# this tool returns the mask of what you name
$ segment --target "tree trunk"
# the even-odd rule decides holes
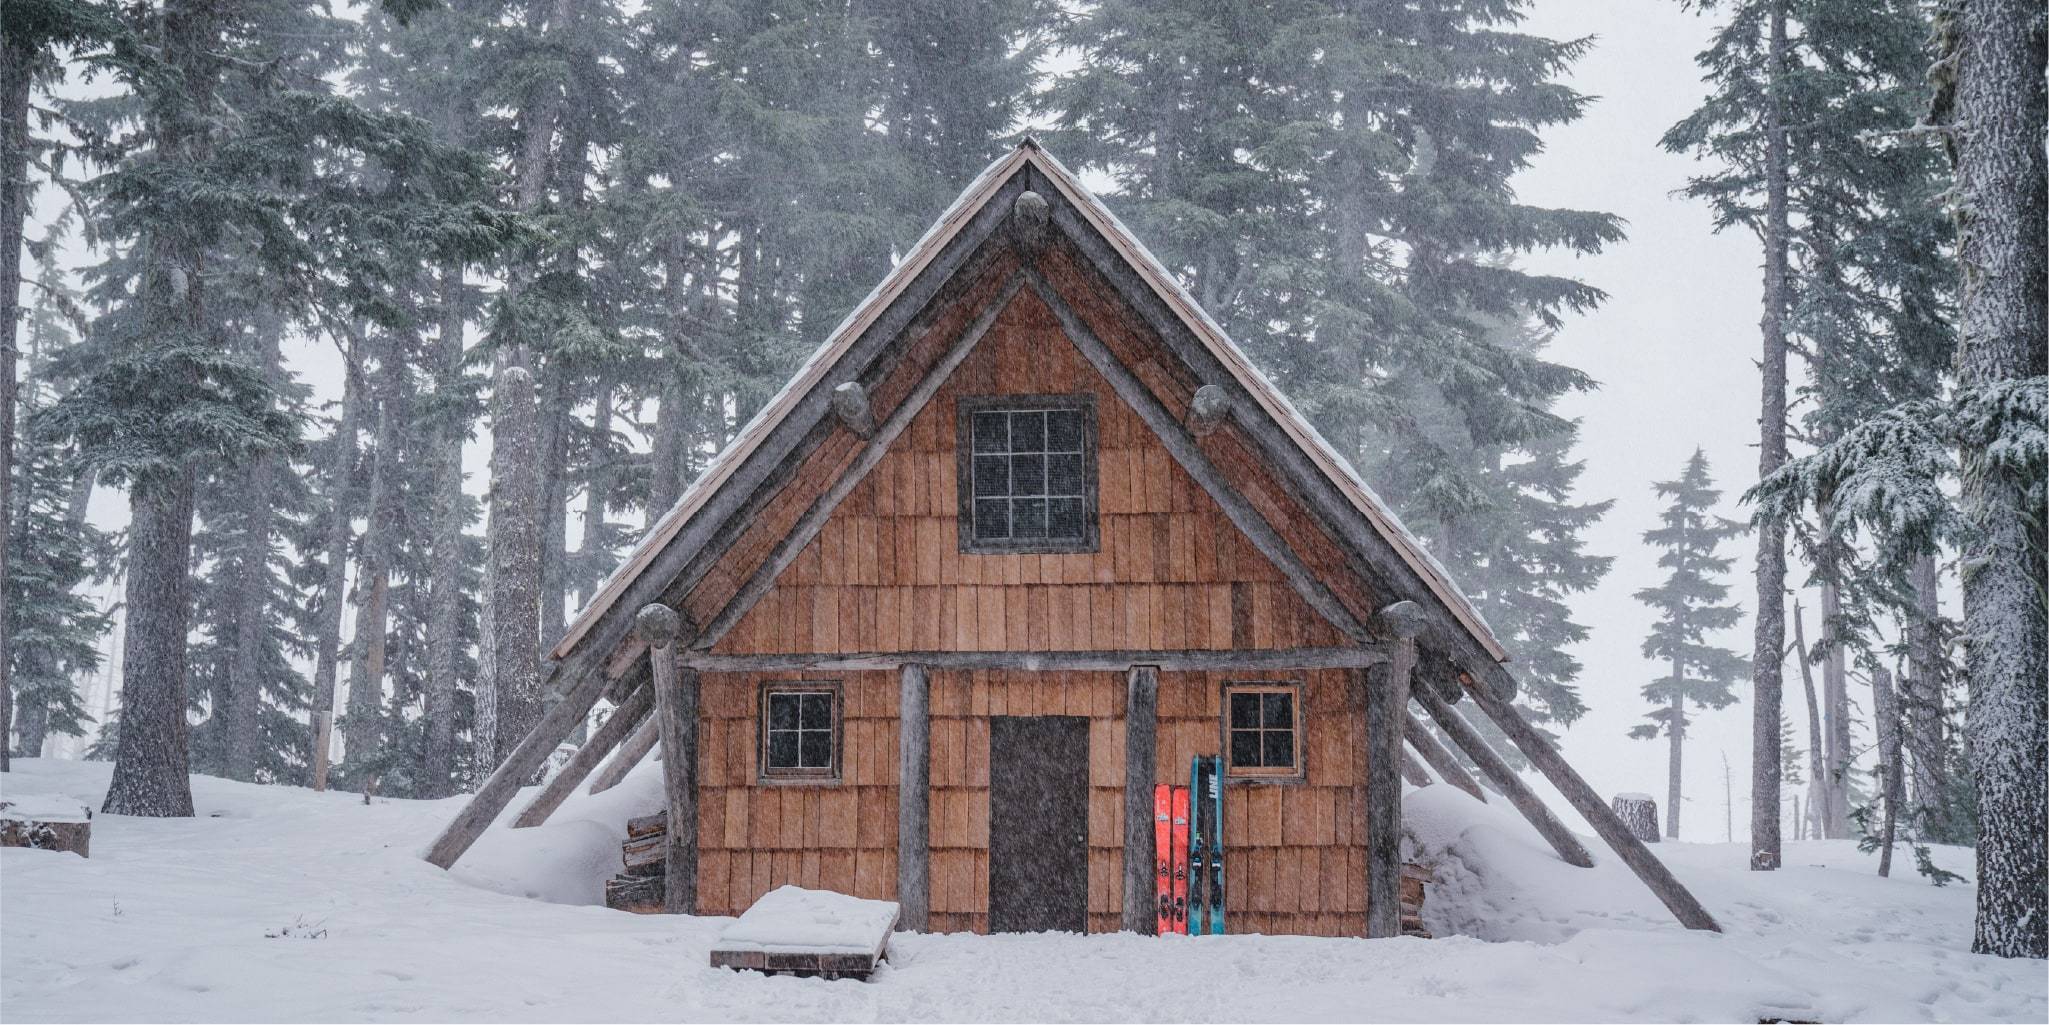
[[[1977,852],[1977,914],[1973,951],[2004,956],[2049,957],[2049,722],[2045,722],[2049,669],[2049,625],[2043,602],[2049,586],[2049,546],[2039,480],[2029,481],[2013,463],[1991,459],[1984,438],[1974,438],[1961,449],[1961,511],[1972,529],[1962,547],[1964,665],[1970,691],[1969,730],[1981,828]],[[1967,391],[2049,373],[2048,255],[2044,224],[2049,217],[2049,184],[2045,184],[2045,41],[2040,0],[1973,0],[1962,7],[1955,121],[1959,197],[1962,209],[1959,386]]]
[[[1898,809],[1904,783],[1900,757],[1902,747],[1900,716],[1890,672],[1881,667],[1875,667],[1870,674],[1879,762],[1876,773],[1883,803],[1879,872],[1880,877],[1889,876]]]
[[[541,482],[536,497],[541,534],[539,644],[551,648],[563,635],[566,624],[568,579],[566,574],[568,477],[567,456],[571,400],[569,376],[559,360],[552,360],[542,375],[545,382],[538,412],[538,448],[542,458]]]
[[[579,567],[573,584],[579,595],[579,604],[588,603],[597,582],[603,578],[609,561],[604,555],[606,514],[613,488],[614,474],[610,453],[614,383],[608,375],[601,375],[597,383],[592,423],[586,447],[588,463],[585,468],[586,506],[578,552]]]
[[[1820,709],[1804,637],[1804,611],[1796,600],[1794,608],[1795,652],[1804,689],[1808,736],[1808,790],[1805,822],[1810,825],[1805,834],[1811,838],[1821,839],[1823,810],[1829,803],[1829,774],[1824,770],[1823,740]]]
[[[280,456],[265,451],[252,456],[240,472],[240,497],[245,505],[234,586],[233,636],[224,724],[224,770],[229,779],[255,781],[260,758],[263,693],[265,670],[263,655],[267,631],[271,628],[270,590],[271,530],[275,512],[272,500]],[[260,323],[257,358],[266,376],[274,381],[282,376],[279,340],[282,324]]]
[[[195,494],[190,468],[181,467],[153,486],[132,490],[126,589],[125,656],[122,666],[122,692],[116,763],[102,812],[135,816],[190,817],[193,813],[189,774],[187,643],[190,607],[190,563]]]
[[[1908,645],[1908,673],[1902,683],[1903,741],[1912,766],[1913,782],[1908,828],[1921,838],[1949,839],[1945,722],[1943,716],[1944,656],[1940,634],[1939,573],[1934,555],[1917,557],[1911,575],[1915,603],[1906,632]]]
[[[1853,769],[1855,753],[1851,745],[1846,655],[1841,638],[1839,589],[1829,576],[1835,570],[1830,566],[1824,568],[1820,592],[1822,624],[1822,709],[1824,764],[1827,774],[1827,802],[1822,819],[1823,838],[1840,839],[1850,836],[1849,807],[1849,776]]]
[[[344,736],[348,761],[361,768],[381,753],[383,729],[382,716],[389,630],[390,551],[399,465],[398,440],[405,369],[399,338],[386,337],[387,350],[380,355],[376,421],[368,499],[368,520],[358,560],[358,599]],[[366,776],[358,781],[367,787],[371,782]]]
[[[16,414],[17,338],[20,315],[19,288],[29,195],[27,187],[28,115],[31,86],[31,65],[35,54],[11,41],[0,43],[0,149],[6,155],[0,163],[0,595],[6,595],[8,576],[7,553],[11,528]],[[11,768],[13,690],[9,673],[11,636],[7,623],[7,602],[0,600],[0,772]]]
[[[1760,323],[1762,338],[1759,476],[1770,476],[1786,459],[1786,286],[1789,233],[1787,202],[1788,161],[1781,78],[1787,51],[1785,0],[1773,0],[1770,15],[1770,61],[1766,118],[1767,154],[1767,206],[1763,237],[1765,251],[1764,310]],[[1769,519],[1759,525],[1756,570],[1757,605],[1753,652],[1753,712],[1752,837],[1750,867],[1754,870],[1776,870],[1782,861],[1778,822],[1781,777],[1779,733],[1784,645],[1785,526]]]
[[[352,480],[357,455],[356,430],[363,389],[353,362],[345,358],[344,390],[327,485],[330,508],[325,541],[325,576],[322,582],[317,628],[313,704],[314,749],[312,761],[315,789],[324,789],[331,752],[331,724],[341,650],[340,633],[346,596],[347,571],[354,510]]]
[[[1666,836],[1675,840],[1679,838],[1681,812],[1684,727],[1683,695],[1675,693],[1669,706],[1670,718],[1667,725],[1669,738]],[[1673,668],[1675,689],[1679,686],[1680,666],[1675,662]]]
[[[541,525],[536,514],[541,481],[532,374],[517,366],[503,369],[494,388],[492,479],[488,541],[492,571],[490,600],[493,688],[495,699],[494,754],[509,753],[532,728],[540,715],[538,689],[541,540]]]
[[[443,797],[455,791],[455,728],[458,668],[463,645],[460,631],[465,568],[463,553],[468,508],[463,491],[462,449],[469,432],[461,369],[464,339],[463,267],[456,264],[443,269],[440,284],[443,306],[435,353],[438,426],[434,466],[431,556],[434,568],[428,597],[427,626],[428,663],[424,699],[425,737],[421,788],[422,797]]]

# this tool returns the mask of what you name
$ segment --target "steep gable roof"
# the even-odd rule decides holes
[[[1254,365],[1160,263],[1073,173],[1029,139],[983,171],[868,296],[833,331],[783,388],[750,420],[594,594],[551,654],[557,660],[571,656],[685,530],[721,514],[710,510],[722,492],[759,482],[739,480],[750,461],[765,459],[764,447],[778,432],[811,425],[793,423],[800,408],[821,409],[820,396],[861,369],[842,367],[888,315],[916,290],[929,296],[935,284],[927,278],[957,271],[968,232],[990,232],[999,196],[1022,190],[1021,177],[1044,182],[1064,201],[1054,209],[1054,222],[1081,243],[1095,244],[1102,263],[1115,263],[1124,285],[1167,312],[1165,326],[1191,340],[1287,441],[1287,451],[1274,453],[1319,494],[1336,497],[1320,511],[1338,520],[1355,548],[1377,543],[1395,558],[1377,563],[1409,579],[1390,581],[1398,592],[1440,609],[1463,637],[1446,638],[1450,647],[1485,657],[1464,659],[1463,670],[1487,677],[1502,691],[1507,677],[1494,664],[1507,658],[1498,640],[1443,569],[1346,462]]]

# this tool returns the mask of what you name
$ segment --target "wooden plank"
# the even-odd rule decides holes
[[[931,905],[930,839],[930,749],[929,678],[925,666],[911,662],[900,667],[897,865],[897,893],[902,912],[898,925],[906,931],[923,932],[929,928]]]
[[[1403,709],[1403,735],[1410,745],[1437,774],[1441,778],[1483,802],[1487,800],[1484,791],[1450,752],[1446,750],[1420,721],[1409,710]]]
[[[667,605],[650,604],[636,616],[636,631],[649,650],[657,727],[661,739],[664,791],[668,816],[665,850],[665,908],[672,914],[695,914],[697,893],[698,818],[697,745],[699,682],[697,671],[677,667],[675,657],[681,618]]]
[[[585,717],[610,682],[597,668],[596,660],[580,662],[568,691],[546,709],[534,727],[514,748],[431,846],[424,860],[447,870],[468,850],[510,802],[524,784],[532,779],[559,745]]]
[[[1125,725],[1122,887],[1121,930],[1150,936],[1157,931],[1157,911],[1154,898],[1153,790],[1156,778],[1158,698],[1158,668],[1139,664],[1127,670]]]
[[[812,542],[833,512],[886,456],[890,446],[930,401],[1022,288],[1022,275],[1013,273],[954,345],[927,373],[872,434],[856,459],[806,511],[792,530],[778,542],[773,552],[703,631],[694,646],[701,650],[714,646],[774,584],[777,576]]]
[[[1515,772],[1460,713],[1442,698],[1435,687],[1420,686],[1412,688],[1412,695],[1430,714],[1447,736],[1482,772],[1496,791],[1504,795],[1550,844],[1563,860],[1580,867],[1591,867],[1594,861],[1580,843],[1521,780]]]
[[[1514,707],[1488,688],[1465,677],[1460,681],[1482,711],[1585,818],[1594,829],[1687,929],[1721,932],[1712,916],[1648,849],[1546,739],[1529,724]]]
[[[624,700],[567,763],[513,822],[514,829],[537,826],[545,822],[567,797],[629,733],[644,721],[654,701],[650,687],[634,687]]]
[[[1366,668],[1386,662],[1389,656],[1380,644],[1236,650],[1203,648],[1158,650],[990,651],[925,650],[890,652],[810,652],[733,654],[687,651],[679,655],[679,665],[705,672],[732,673],[818,671],[895,671],[908,664],[923,664],[933,671],[1006,670],[1030,672],[1123,671],[1136,664],[1151,665],[1164,672],[1212,671],[1217,672]]]

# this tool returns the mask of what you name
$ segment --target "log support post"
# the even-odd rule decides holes
[[[898,926],[902,931],[925,932],[929,927],[930,898],[929,841],[929,777],[930,757],[929,679],[924,666],[913,663],[901,666],[899,713],[900,742],[897,895],[900,908]]]
[[[646,716],[653,702],[653,695],[648,687],[637,687],[630,691],[605,721],[576,752],[570,760],[514,820],[514,829],[542,825],[567,797]]]
[[[1405,747],[1402,752],[1402,777],[1408,783],[1419,788],[1430,786],[1435,782],[1421,761]]]
[[[1404,736],[1415,750],[1438,776],[1484,803],[1487,799],[1484,791],[1457,760],[1413,714],[1404,709],[1402,727]]]
[[[1367,739],[1366,834],[1366,937],[1385,938],[1400,936],[1401,822],[1402,778],[1405,757],[1401,721],[1407,708],[1412,675],[1417,662],[1416,638],[1423,628],[1421,609],[1412,602],[1403,600],[1375,615],[1371,628],[1393,650],[1390,662],[1366,670],[1365,735]]]
[[[434,842],[425,856],[427,861],[446,870],[466,852],[512,800],[520,788],[532,779],[556,748],[584,718],[610,682],[600,669],[592,667],[583,669],[561,696],[548,704],[536,725],[507,755],[465,807]]]
[[[620,744],[618,750],[597,774],[587,792],[591,794],[601,793],[617,785],[652,750],[659,740],[657,725],[650,712],[639,721],[628,738]]]
[[[692,914],[696,911],[698,796],[697,775],[698,673],[680,668],[676,660],[680,618],[675,610],[659,603],[646,606],[636,615],[636,629],[648,649],[654,695],[654,716],[663,752],[662,763],[668,822],[665,846],[665,911],[674,914]]]
[[[1492,689],[1462,676],[1461,682],[1478,707],[1556,788],[1687,929],[1721,931],[1711,915],[1629,829],[1615,813],[1540,733]]]
[[[1150,666],[1134,666],[1128,670],[1125,735],[1123,889],[1121,930],[1149,935],[1157,931],[1158,915],[1153,895],[1155,878],[1152,806],[1156,778],[1158,670]]]
[[[1592,867],[1593,859],[1576,837],[1561,823],[1469,722],[1430,685],[1414,687],[1412,694],[1425,708],[1450,740],[1477,766],[1493,788],[1507,798],[1565,861],[1579,867]]]

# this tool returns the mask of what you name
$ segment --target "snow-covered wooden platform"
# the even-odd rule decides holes
[[[724,930],[710,952],[710,965],[771,973],[866,979],[886,956],[888,943],[900,912],[896,902],[856,898],[834,892],[785,885],[767,893]]]
[[[0,803],[0,846],[66,851],[90,857],[91,809],[75,800],[41,795],[11,795]]]

